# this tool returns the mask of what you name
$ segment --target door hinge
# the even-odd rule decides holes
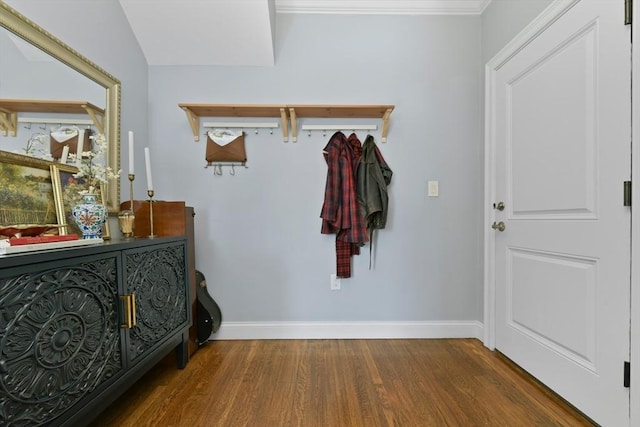
[[[632,23],[633,2],[633,0],[625,0],[625,25],[631,25]]]
[[[624,375],[623,384],[625,388],[629,388],[630,386],[630,362],[625,361],[624,364]]]
[[[624,181],[623,186],[623,190],[624,196],[623,194],[624,201],[623,206],[632,206],[631,191],[631,181]]]

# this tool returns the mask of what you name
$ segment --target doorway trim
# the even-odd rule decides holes
[[[640,209],[631,209],[631,303],[630,312],[631,316],[630,335],[630,358],[631,366],[636,368],[631,370],[630,407],[630,425],[640,425],[640,278],[640,228],[636,226],[640,221]],[[632,154],[631,171],[632,182],[635,177],[640,177],[640,150],[640,54],[632,54],[631,68],[632,74],[631,78],[632,84],[632,109],[632,133],[631,150]],[[636,200],[636,206],[640,207],[640,179],[632,187],[632,201]],[[632,52],[634,46],[640,46],[640,34],[636,31],[632,31]],[[635,23],[640,23],[640,7],[633,7],[632,20]]]

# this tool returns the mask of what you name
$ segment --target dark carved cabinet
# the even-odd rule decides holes
[[[186,363],[188,330],[191,321],[186,264],[186,240],[182,238],[160,238],[156,239],[136,239],[129,242],[114,242],[79,248],[0,257],[0,426],[70,425],[75,426],[86,424],[158,361],[175,349],[180,367]]]
[[[170,334],[187,321],[187,279],[185,265],[184,245],[175,245],[161,248],[152,247],[141,250],[124,251],[124,260],[127,279],[125,293],[136,295],[136,327],[132,328],[128,336],[127,353],[130,361],[135,362],[148,351],[152,349],[166,336]]]

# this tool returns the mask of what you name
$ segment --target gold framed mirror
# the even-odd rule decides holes
[[[107,153],[107,165],[115,171],[120,170],[120,99],[121,84],[119,80],[98,66],[90,60],[0,0],[0,26],[21,38],[104,88],[106,92],[103,126],[108,146]],[[118,180],[113,180],[108,183],[106,194],[106,204],[110,213],[115,213],[119,211],[120,197],[120,185]]]

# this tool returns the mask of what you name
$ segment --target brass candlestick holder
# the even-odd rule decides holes
[[[147,193],[149,197],[149,204],[150,226],[150,233],[148,237],[149,238],[153,238],[157,237],[154,233],[154,228],[153,207],[153,201],[154,191],[152,190],[148,190]]]
[[[119,212],[118,217],[120,228],[124,238],[128,239],[133,237],[134,233],[135,216],[133,210],[133,183],[135,178],[135,174],[128,174],[128,178],[130,182],[130,202],[129,209],[123,210]]]

